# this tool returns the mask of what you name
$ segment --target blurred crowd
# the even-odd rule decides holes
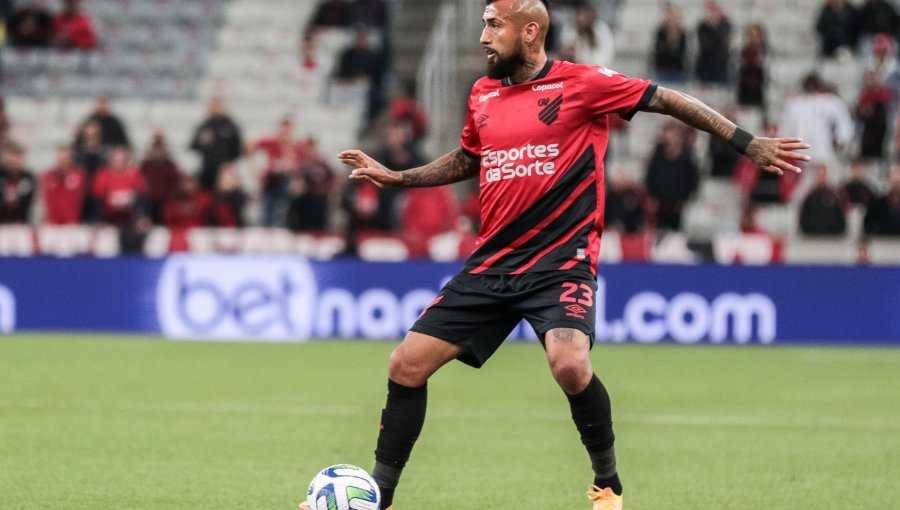
[[[760,171],[723,141],[710,137],[706,146],[700,148],[696,131],[676,122],[666,123],[660,130],[649,158],[640,172],[621,172],[608,160],[607,226],[628,233],[683,230],[684,209],[697,195],[704,178],[732,183],[742,197],[740,230],[759,234],[762,229],[755,220],[756,209],[771,204],[784,204],[796,209],[799,232],[808,235],[842,236],[848,231],[848,213],[855,208],[861,213],[864,235],[900,235],[900,165],[892,164],[900,145],[897,128],[900,72],[897,67],[897,48],[900,24],[896,5],[885,0],[866,0],[857,4],[843,0],[827,0],[820,6],[813,28],[819,41],[818,60],[809,62],[810,71],[798,85],[798,94],[785,100],[778,112],[771,108],[768,96],[773,55],[764,22],[746,22],[739,37],[729,15],[717,0],[704,0],[701,18],[689,29],[676,3],[664,3],[650,50],[651,77],[660,84],[701,91],[725,91],[732,101],[713,105],[734,121],[748,117],[759,120],[761,134],[769,136],[799,136],[812,145],[810,164],[795,162],[805,174],[781,177]],[[578,62],[615,67],[615,15],[608,21],[601,17],[595,1],[574,0],[555,3],[554,18],[557,22],[549,46],[556,57]],[[855,103],[847,103],[838,95],[836,86],[824,80],[815,68],[829,60],[860,63],[862,71]],[[611,118],[611,130],[627,133],[627,123]]]
[[[82,9],[81,0],[62,0],[59,10],[53,11],[41,2],[15,2],[11,0],[0,0],[0,18],[3,22],[3,27],[0,31],[0,38],[12,47],[23,48],[50,48],[92,50],[98,47],[97,36],[90,16]]]
[[[800,135],[814,147],[803,175],[779,177],[758,170],[726,143],[713,138],[699,148],[697,132],[674,121],[663,125],[640,172],[625,172],[613,161],[608,164],[606,224],[624,233],[683,231],[685,210],[706,178],[731,183],[742,197],[740,230],[751,233],[764,232],[755,219],[756,208],[775,203],[796,208],[800,232],[811,235],[841,235],[847,231],[847,212],[854,207],[863,211],[865,232],[870,235],[900,235],[900,165],[891,164],[896,149],[900,72],[897,68],[897,39],[900,22],[894,5],[883,0],[868,0],[856,6],[843,0],[825,1],[813,27],[820,38],[819,59],[854,59],[863,65],[856,104],[847,104],[817,72],[810,72],[776,115],[769,110],[767,96],[772,55],[764,22],[747,23],[738,37],[728,14],[715,0],[704,1],[702,18],[689,30],[675,4],[666,4],[649,52],[654,81],[674,86],[697,85],[729,90],[733,102],[715,106],[734,120],[747,111],[756,112],[766,135]],[[155,225],[181,232],[196,227],[240,227],[250,224],[289,229],[295,232],[341,232],[348,253],[355,253],[360,241],[371,235],[393,235],[404,242],[412,256],[427,256],[429,240],[449,231],[459,236],[461,253],[471,247],[478,224],[477,186],[470,183],[453,188],[400,190],[379,188],[367,182],[348,181],[320,151],[314,138],[300,136],[291,115],[275,121],[271,135],[247,141],[223,97],[212,97],[189,142],[201,161],[197,168],[180,168],[169,154],[165,131],[155,132],[146,153],[136,153],[126,125],[120,120],[110,97],[99,97],[93,113],[79,123],[73,137],[56,148],[56,163],[38,174],[28,168],[27,146],[9,137],[10,127],[0,100],[0,223],[113,224],[137,240]],[[322,0],[300,35],[299,73],[318,73],[334,83],[362,83],[367,89],[366,125],[380,141],[371,155],[392,169],[420,166],[432,157],[421,150],[429,129],[429,115],[417,99],[416,84],[391,82],[390,8],[386,0]],[[614,66],[618,0],[556,0],[548,46],[553,57],[590,64]],[[78,0],[66,0],[56,15],[32,6],[17,10],[0,0],[0,13],[6,21],[6,41],[10,45],[90,48],[98,42]],[[315,51],[320,31],[334,26],[353,31],[351,41],[327,70]],[[628,132],[627,121],[610,119],[614,133]],[[252,184],[239,168],[255,165]]]

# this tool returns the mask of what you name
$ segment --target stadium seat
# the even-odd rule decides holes
[[[786,244],[785,260],[789,263],[806,264],[823,264],[827,265],[838,264],[855,264],[858,259],[858,246],[850,240],[842,238],[837,239],[805,237],[797,237],[789,240]]]
[[[900,239],[880,238],[875,238],[868,244],[868,250],[869,260],[872,264],[881,265],[900,265]]]

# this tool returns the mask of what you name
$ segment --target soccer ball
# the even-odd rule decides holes
[[[340,464],[323,469],[310,483],[307,495],[307,500],[310,510],[380,510],[380,492],[376,483],[366,471],[356,466],[345,464]]]

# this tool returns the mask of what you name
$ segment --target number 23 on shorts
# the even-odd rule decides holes
[[[589,307],[593,305],[593,290],[588,284],[580,283],[582,284],[567,282],[562,284],[563,289],[564,289],[559,299],[561,303],[576,303],[583,306]]]

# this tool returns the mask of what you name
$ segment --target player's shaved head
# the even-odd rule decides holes
[[[539,28],[539,41],[541,46],[549,29],[549,23],[548,0],[487,0],[486,4],[489,10],[493,9],[495,16],[511,21],[520,29],[531,23],[535,23]]]

